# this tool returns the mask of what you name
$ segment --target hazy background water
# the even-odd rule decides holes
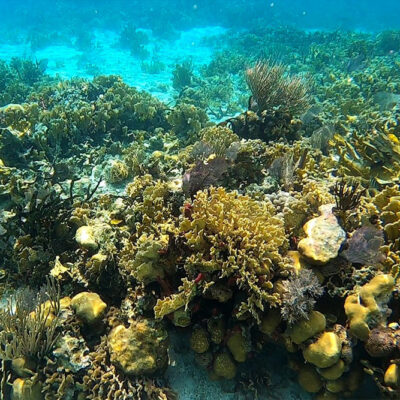
[[[296,0],[235,0],[231,1],[221,0],[168,0],[164,1],[156,0],[137,1],[121,0],[106,1],[90,0],[51,1],[45,0],[30,0],[20,1],[0,0],[0,10],[2,29],[6,28],[10,33],[32,29],[42,30],[56,27],[60,31],[100,28],[116,29],[128,22],[134,23],[143,28],[155,29],[161,36],[171,28],[186,29],[198,26],[216,25],[239,28],[253,28],[257,26],[290,24],[303,29],[350,29],[373,30],[400,28],[400,2],[395,0],[378,1],[370,0]]]

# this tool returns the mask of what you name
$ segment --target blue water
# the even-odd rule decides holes
[[[400,2],[394,0],[386,1],[384,6],[378,1],[310,1],[279,0],[275,1],[244,0],[228,1],[223,0],[197,1],[178,0],[166,1],[86,1],[12,1],[0,0],[0,59],[10,61],[14,56],[32,60],[46,60],[46,74],[63,78],[81,77],[88,78],[102,74],[116,74],[122,76],[127,83],[148,91],[165,101],[172,101],[173,95],[170,89],[172,71],[175,64],[191,59],[195,70],[210,62],[215,52],[224,49],[218,36],[228,32],[255,32],[267,29],[286,27],[314,32],[321,30],[325,31],[346,30],[374,33],[384,30],[400,28]],[[121,32],[128,26],[144,33],[146,40],[143,54],[134,54],[118,43]],[[154,61],[163,63],[163,68],[149,73],[144,66]]]

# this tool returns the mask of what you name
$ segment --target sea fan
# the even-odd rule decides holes
[[[183,177],[183,190],[186,195],[192,197],[200,190],[204,189],[210,186],[217,186],[221,181],[223,176],[226,172],[228,167],[228,162],[224,158],[216,157],[206,162],[200,161],[190,170],[185,173]]]
[[[365,226],[355,230],[348,242],[348,248],[342,252],[342,256],[352,263],[367,265],[374,265],[385,260],[385,255],[380,251],[380,247],[384,244],[384,238],[383,231],[373,226]]]

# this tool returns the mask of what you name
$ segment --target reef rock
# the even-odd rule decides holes
[[[299,241],[298,248],[299,252],[311,263],[317,265],[323,265],[337,257],[340,248],[346,237],[346,233],[340,226],[336,217],[332,212],[332,205],[328,204],[329,205],[324,205],[319,208],[321,215],[308,221],[303,228],[307,236],[307,237]]]
[[[123,325],[119,325],[112,329],[108,337],[108,345],[111,362],[124,372],[127,375],[148,375],[163,369],[167,366],[168,357],[167,350],[167,333],[160,325],[147,320],[142,321],[135,321],[127,328]]]
[[[94,229],[89,226],[83,226],[79,228],[78,228],[76,232],[75,239],[79,246],[87,250],[89,250],[94,251],[98,249],[98,244],[95,238],[95,235],[93,230]]]

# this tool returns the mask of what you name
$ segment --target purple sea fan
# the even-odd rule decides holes
[[[193,197],[197,192],[210,186],[217,186],[221,181],[223,176],[226,172],[228,167],[228,162],[223,158],[217,157],[206,162],[198,161],[197,164],[183,175],[182,189],[187,196]]]
[[[366,265],[367,264],[374,265],[385,260],[385,256],[379,248],[384,244],[384,238],[383,231],[373,226],[364,226],[356,230],[355,230],[348,242],[348,248],[342,252],[342,256],[351,263]]]

